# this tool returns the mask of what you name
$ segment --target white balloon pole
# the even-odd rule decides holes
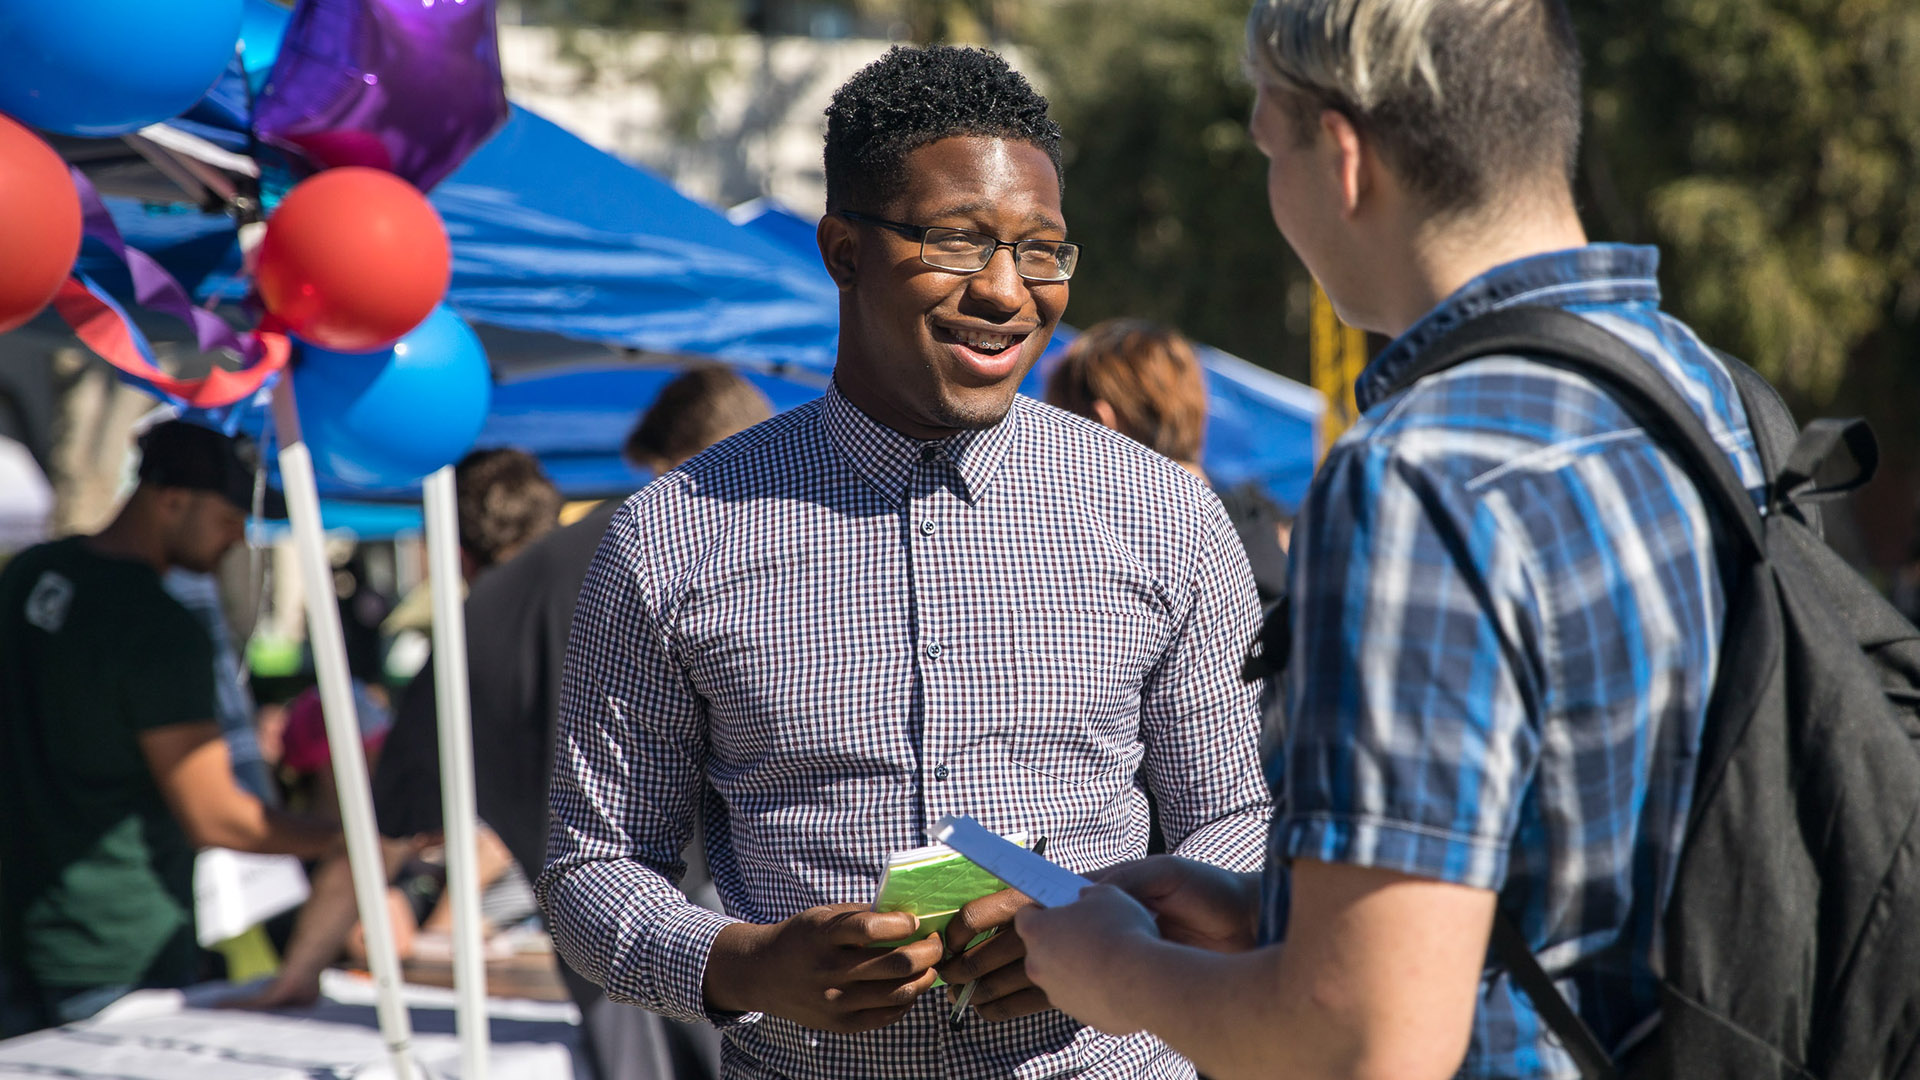
[[[354,890],[376,992],[376,1014],[396,1080],[412,1080],[417,1074],[412,1058],[410,1018],[400,997],[401,978],[386,898],[387,880],[374,816],[367,768],[352,690],[331,565],[327,559],[312,457],[301,436],[291,378],[282,374],[273,393],[273,412],[279,444],[278,462],[306,600],[311,645],[343,823]]]
[[[488,1068],[489,1034],[476,845],[476,809],[467,654],[459,553],[457,505],[454,468],[447,465],[429,476],[424,483],[425,526],[433,612],[432,633],[448,888],[452,909],[453,953],[462,1080],[485,1080]]]

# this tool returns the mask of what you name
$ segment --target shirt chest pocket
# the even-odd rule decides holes
[[[1009,744],[1010,759],[1021,767],[1070,784],[1085,784],[1117,773],[1130,774],[1140,757],[1139,722],[1143,684],[1161,649],[1161,625],[1147,613],[1051,608],[1023,608],[1013,610],[1012,638],[1020,682],[1022,710]]]

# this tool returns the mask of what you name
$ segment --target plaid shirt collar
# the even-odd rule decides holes
[[[945,460],[952,465],[952,490],[970,504],[976,504],[986,491],[1015,440],[1021,409],[1018,397],[1002,421],[987,428],[963,431],[945,439],[928,441],[911,438],[872,419],[844,396],[834,381],[826,392],[821,414],[823,427],[830,441],[877,491],[890,498],[904,499],[916,462]]]
[[[1364,369],[1355,384],[1356,405],[1363,413],[1385,398],[1387,387],[1435,340],[1465,322],[1489,311],[1525,303],[1558,307],[1642,301],[1656,305],[1660,297],[1657,281],[1658,250],[1652,247],[1594,243],[1584,247],[1531,256],[1497,266],[1468,282],[1399,336]]]

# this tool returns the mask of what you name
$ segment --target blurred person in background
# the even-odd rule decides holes
[[[463,596],[471,583],[486,570],[501,563],[558,525],[563,499],[534,456],[518,448],[500,447],[470,451],[454,468]],[[389,639],[408,629],[427,634],[432,622],[431,579],[423,581],[378,622],[381,634]]]
[[[1175,329],[1141,319],[1105,320],[1083,331],[1054,366],[1046,381],[1045,400],[1128,436],[1167,457],[1215,489],[1235,527],[1247,555],[1262,605],[1270,604],[1285,591],[1286,550],[1292,518],[1252,481],[1224,489],[1213,484],[1199,462],[1207,419],[1207,400],[1203,370],[1189,341]]]
[[[563,499],[534,456],[518,449],[496,448],[469,452],[455,467],[456,512],[463,588],[555,527]],[[309,1004],[319,996],[319,973],[347,950],[364,959],[364,946],[347,858],[342,854],[313,868],[312,894],[296,919],[279,975],[258,994],[228,1003],[237,1007],[265,1008]],[[412,952],[415,928],[428,919],[442,926],[450,916],[433,914],[443,901],[444,866],[421,858],[440,839],[423,833],[386,841],[381,849],[390,886],[387,895],[397,952],[403,959]],[[323,711],[316,691],[311,688],[289,704],[281,742],[283,775],[311,776],[316,799],[335,793]],[[357,690],[355,702],[371,772],[378,767],[391,737],[390,715],[382,708],[376,715]],[[482,888],[506,884],[510,865],[497,838],[482,824]],[[525,876],[512,872],[525,899],[518,904],[523,916],[534,912]],[[432,684],[433,672],[430,665],[417,674],[412,684]],[[337,816],[337,797],[330,808]]]
[[[547,799],[561,671],[579,588],[608,522],[622,501],[610,498],[475,581],[466,606],[476,798],[480,818],[497,824],[497,836],[520,873],[536,873],[544,857],[548,816]],[[693,1080],[717,1074],[717,1038],[711,1028],[675,1022],[607,999],[605,993],[561,963],[561,975],[583,1018],[584,1054],[599,1080]],[[693,367],[667,383],[627,437],[623,453],[632,464],[658,475],[676,467],[703,449],[773,415],[768,399],[739,373],[718,364]],[[439,833],[443,828],[437,722],[437,698],[430,663],[401,695],[395,722],[372,780],[381,832],[396,841]],[[292,949],[269,1001],[308,1001],[317,996],[319,970],[329,958]],[[683,885],[697,900],[717,907],[697,849],[688,856],[695,868]]]
[[[481,817],[495,823],[519,867],[533,875],[543,863],[548,827],[548,796],[562,670],[580,588],[606,527],[623,500],[608,499],[476,584],[467,607],[477,801]],[[718,1035],[709,1025],[681,1023],[607,998],[604,992],[561,961],[562,978],[583,1015],[586,1053],[599,1080],[694,1080],[718,1074]],[[751,382],[731,368],[711,363],[690,368],[666,384],[632,429],[623,447],[627,461],[659,477],[705,449],[772,416],[771,404]],[[418,678],[403,698],[396,730],[374,783],[380,828],[391,836],[439,829],[442,820],[434,685]],[[683,855],[690,869],[679,885],[692,899],[711,909],[719,907],[697,838]]]
[[[250,442],[181,421],[164,421],[141,435],[137,485],[109,524],[97,534],[62,539],[23,551],[0,574],[0,822],[0,929],[1,1035],[84,1019],[135,988],[184,986],[201,978],[192,884],[195,850],[201,846],[317,857],[339,849],[337,826],[275,810],[237,785],[217,716],[214,653],[205,628],[163,588],[162,577],[172,567],[207,574],[244,535],[258,461]]]
[[[279,805],[279,793],[256,733],[256,706],[222,605],[217,575],[210,572],[199,572],[175,565],[162,578],[167,592],[196,618],[209,638],[214,658],[214,687],[216,698],[216,717],[228,746],[236,781],[248,792],[269,806]]]

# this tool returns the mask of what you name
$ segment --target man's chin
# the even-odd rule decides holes
[[[1002,421],[1010,410],[1020,382],[1016,379],[1004,385],[955,393],[950,391],[941,395],[934,420],[941,426],[962,430],[974,430],[992,427]]]

